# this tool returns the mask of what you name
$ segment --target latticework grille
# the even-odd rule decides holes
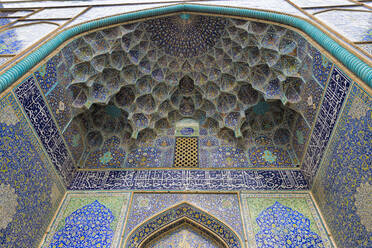
[[[176,167],[198,167],[198,138],[196,137],[177,137],[176,140],[175,150],[174,165]]]

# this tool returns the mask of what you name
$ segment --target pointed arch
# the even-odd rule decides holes
[[[193,229],[212,240],[218,244],[218,247],[224,248],[228,248],[229,247],[223,239],[214,233],[199,224],[187,217],[182,217],[182,218],[158,230],[147,237],[143,240],[141,244],[138,245],[139,248],[145,248],[152,243],[157,241],[158,240],[159,240],[166,235],[178,229],[178,228],[182,228],[183,226],[192,228]]]
[[[139,248],[144,247],[160,235],[184,224],[190,225],[198,229],[206,234],[222,245],[223,247],[234,248],[241,248],[242,246],[238,235],[229,227],[221,221],[200,209],[185,202],[184,202],[156,215],[144,222],[129,234],[125,247],[134,248]]]

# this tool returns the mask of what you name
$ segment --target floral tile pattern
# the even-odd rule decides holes
[[[161,167],[162,160],[160,159],[161,153],[161,152],[158,148],[154,147],[144,147],[135,150],[131,152],[128,156],[128,158],[126,163],[127,167],[132,168],[155,167]]]
[[[69,193],[67,194],[52,226],[50,232],[46,237],[42,245],[43,248],[50,247],[117,247],[120,240],[120,234],[129,202],[130,193],[115,193],[91,192],[89,193]]]
[[[126,152],[121,148],[117,145],[120,143],[119,137],[114,136],[107,140],[106,140],[104,144],[103,143],[103,148],[96,151],[94,151],[90,152],[85,162],[86,167],[89,168],[118,168],[122,167],[122,162],[123,164],[126,154]]]
[[[61,135],[54,122],[41,93],[37,86],[34,76],[30,76],[21,83],[14,91],[17,97],[25,111],[36,132],[41,140],[51,159],[53,164],[67,185],[71,183],[75,172],[75,168],[72,162],[72,159],[68,152]]]
[[[187,202],[211,214],[224,222],[229,224],[240,237],[243,237],[242,223],[240,215],[239,202],[236,194],[179,194],[175,193],[171,194],[160,194],[148,193],[144,194],[138,193],[134,193],[131,208],[126,226],[125,236],[143,221],[152,216],[182,202]]]
[[[248,243],[249,247],[257,248],[258,247],[274,247],[278,245],[282,247],[333,247],[315,207],[315,206],[308,193],[294,193],[290,194],[276,193],[259,194],[249,193],[242,193],[241,196],[245,226],[247,231]]]
[[[313,74],[315,78],[322,87],[325,88],[327,82],[333,65],[334,64],[321,53],[315,49],[312,50],[313,62]]]
[[[372,119],[372,97],[355,83],[352,87],[339,121],[331,140],[323,162],[320,168],[314,183],[313,190],[314,195],[333,235],[339,247],[370,247],[372,244],[372,229],[370,204],[371,204],[372,181],[371,155]]]
[[[22,43],[23,42],[18,39],[17,40],[17,35],[14,29],[13,29],[1,32],[0,33],[0,54],[16,54],[22,47]],[[0,26],[7,25],[10,21],[10,19],[4,18],[0,18]]]
[[[192,228],[186,225],[180,227],[173,230],[168,234],[165,235],[159,239],[152,242],[154,243],[149,244],[149,248],[175,247],[195,247],[212,248],[216,248],[221,247],[216,241],[208,237],[201,232],[194,230],[197,228]]]
[[[197,223],[201,226],[206,228],[225,242],[229,247],[233,247],[237,248],[242,247],[242,245],[237,235],[226,225],[217,219],[201,209],[195,207],[186,202],[184,202],[156,215],[150,219],[145,222],[130,233],[126,243],[125,247],[129,247],[133,248],[138,246],[146,238],[154,234],[158,230],[163,227],[179,219],[186,217]],[[171,225],[164,229],[167,230],[173,227]]]
[[[187,14],[177,14],[96,31],[77,38],[0,99],[0,247],[33,247],[38,245],[67,187],[72,190],[192,191],[291,190],[312,190],[338,247],[372,247],[371,196],[372,189],[371,158],[371,97],[335,64],[297,32],[278,25],[236,19]],[[43,247],[109,246],[119,245],[122,233],[140,226],[139,222],[176,204],[185,204],[180,208],[165,213],[157,221],[184,215],[202,223],[206,218],[232,240],[225,239],[232,247],[240,247],[238,239],[245,240],[238,199],[235,194],[156,194],[134,193],[132,207],[126,229],[124,224],[131,193],[115,192],[73,193],[69,192]],[[308,193],[279,194],[242,194],[241,198],[250,247],[301,246],[333,247]],[[318,16],[353,41],[371,41],[370,14],[361,6],[351,11],[323,11]],[[7,30],[0,33],[0,55],[15,54],[52,30],[51,24],[44,24]],[[199,136],[199,168],[194,170],[167,170],[173,165],[175,138],[179,136]],[[184,119],[195,119],[198,126],[177,128],[176,123]],[[297,4],[312,6],[326,3],[318,0],[295,0]],[[127,170],[77,171],[74,164],[86,169],[107,169],[130,168]],[[0,26],[6,25],[11,19],[2,12]],[[359,44],[360,48],[371,54],[371,44]],[[296,167],[303,157],[302,171],[287,169]],[[27,40],[20,36],[32,31],[34,35]],[[336,4],[347,3],[342,0],[330,0]],[[5,55],[0,64],[12,57]],[[200,242],[210,245],[201,235]],[[263,171],[251,169],[272,167]],[[238,235],[230,234],[229,227]],[[179,232],[174,237],[179,242]]]
[[[58,83],[57,80],[57,72],[56,67],[58,64],[60,60],[60,53],[58,53],[58,54],[39,67],[34,73],[36,79],[42,89],[43,93],[47,95],[52,88]]]
[[[73,113],[72,107],[69,103],[72,101],[72,97],[64,91],[63,87],[59,84],[56,84],[52,90],[46,97],[46,99],[49,104],[51,111],[52,111],[58,125],[62,130],[66,128],[72,117]]]
[[[310,230],[310,220],[308,219],[302,214],[277,202],[274,203],[274,204],[263,211],[256,219],[257,223],[260,227],[261,230],[255,235],[258,248],[259,247],[273,247],[277,246],[290,247],[324,247],[322,240],[318,235]]]
[[[307,141],[309,138],[310,128],[304,119],[298,118],[295,123],[293,131],[295,135],[292,136],[292,144],[294,152],[295,152],[298,159],[301,160],[304,154],[304,153],[306,146]]]
[[[250,149],[248,153],[249,155],[250,160],[254,167],[261,167],[259,166],[266,167],[281,167],[292,166],[292,161],[287,151],[283,149],[276,147],[272,147],[268,146],[266,147],[259,147]]]
[[[95,200],[94,202],[79,209],[66,218],[64,228],[55,234],[51,243],[51,247],[101,247],[110,247],[113,236],[113,232],[110,225],[114,218],[114,217],[110,209]]]
[[[0,199],[0,247],[36,247],[41,240],[42,236],[53,216],[54,212],[63,196],[65,189],[52,168],[50,163],[33,133],[13,95],[9,93],[0,98]]]
[[[85,150],[85,146],[83,137],[81,137],[81,133],[80,128],[79,126],[73,123],[70,123],[66,129],[64,130],[63,135],[66,141],[67,145],[70,150],[75,161],[77,164]]]

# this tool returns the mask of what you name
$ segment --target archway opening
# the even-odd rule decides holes
[[[197,122],[198,130],[186,126],[184,136],[198,136],[198,168],[291,168],[299,166],[316,109],[313,102],[317,99],[308,96],[306,88],[313,83],[311,73],[313,50],[310,44],[296,32],[278,25],[254,21],[212,16],[175,14],[168,16],[114,27],[91,33],[77,39],[70,45],[74,58],[69,69],[71,82],[65,87],[71,94],[71,104],[74,116],[71,122],[76,125],[85,144],[85,150],[78,164],[83,168],[163,168],[176,167],[174,152],[177,134],[177,123],[189,120]]]
[[[125,247],[133,248],[144,247],[151,247],[150,244],[157,244],[158,237],[162,238],[162,235],[171,232],[184,225],[190,226],[199,232],[201,231],[213,243],[219,245],[216,247],[230,247],[241,248],[241,241],[237,234],[227,225],[222,222],[215,217],[188,203],[184,202],[154,216],[140,225],[131,232],[128,236]]]
[[[212,248],[229,248],[226,244],[214,234],[187,218],[180,219],[181,220],[170,225],[166,228],[156,233],[150,237],[139,246],[141,248],[155,248],[168,247],[191,248],[195,247]]]

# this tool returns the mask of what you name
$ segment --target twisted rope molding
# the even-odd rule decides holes
[[[0,93],[10,86],[52,52],[59,47],[62,43],[75,36],[81,33],[102,27],[129,21],[144,18],[184,11],[228,15],[246,17],[267,20],[291,26],[296,28],[307,34],[331,54],[339,61],[369,86],[372,87],[372,68],[353,54],[344,48],[318,28],[306,21],[298,18],[286,15],[263,11],[225,7],[221,7],[190,4],[180,4],[169,6],[129,13],[93,21],[76,26],[62,32],[23,59],[0,76]]]

